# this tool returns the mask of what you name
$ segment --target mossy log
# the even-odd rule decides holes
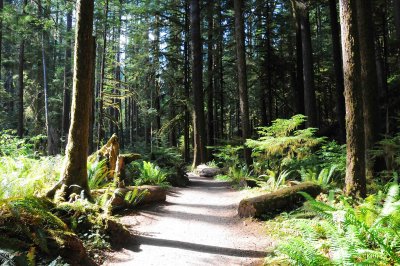
[[[251,198],[241,200],[238,209],[238,213],[240,217],[256,217],[258,218],[264,215],[269,215],[278,213],[282,211],[291,210],[296,208],[304,202],[305,198],[297,192],[306,192],[315,198],[321,191],[321,187],[313,183],[307,182],[305,183],[299,184],[291,187],[287,187],[274,192],[259,196]]]
[[[115,195],[114,199],[111,204],[114,207],[122,206],[126,204],[124,200],[125,195],[130,191],[134,191],[137,187],[139,193],[140,192],[147,190],[148,192],[140,202],[138,205],[142,205],[152,203],[165,202],[166,198],[167,190],[161,187],[157,186],[143,185],[145,186],[137,186],[139,187],[132,186],[123,188],[119,188],[115,190],[114,195]]]
[[[114,192],[111,201],[110,199],[111,209],[114,210],[128,208],[129,204],[125,200],[126,194],[130,191],[134,191],[136,187],[139,193],[147,190],[148,192],[138,204],[139,206],[145,204],[165,202],[166,200],[167,189],[157,186],[143,185],[145,186],[139,186],[137,187],[133,186],[121,188],[117,188]],[[99,196],[107,192],[107,189],[99,189],[95,190],[92,190],[92,194]]]

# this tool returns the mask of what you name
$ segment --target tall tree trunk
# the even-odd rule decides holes
[[[219,0],[221,1],[218,1],[218,19],[217,17],[219,29],[218,34],[218,43],[217,47],[218,53],[218,58],[219,60],[215,63],[218,64],[218,77],[219,91],[218,95],[220,108],[219,113],[219,136],[221,139],[224,137],[225,119],[225,112],[224,103],[225,105],[224,96],[224,72],[223,59],[223,55],[224,43],[223,45],[224,37],[224,29],[222,23],[223,23],[222,4],[223,0]]]
[[[70,122],[71,97],[71,90],[70,88],[72,76],[71,66],[72,48],[72,39],[66,38],[65,60],[64,69],[64,73],[63,96],[63,109],[62,122],[61,135],[63,138],[67,138]],[[68,11],[66,21],[67,19],[67,32],[69,35],[72,31],[72,10]]]
[[[96,149],[94,141],[94,137],[95,115],[95,100],[96,94],[95,96],[96,84],[96,62],[97,42],[96,37],[93,36],[92,41],[92,50],[93,48],[92,55],[92,63],[91,84],[90,86],[91,90],[90,94],[91,94],[90,110],[89,129],[89,145],[88,150],[89,154],[92,154]]]
[[[207,32],[208,37],[207,42],[207,123],[207,146],[214,146],[215,142],[214,129],[215,124],[214,117],[214,53],[213,49],[214,43],[213,37],[214,25],[213,13],[214,7],[214,0],[208,0],[207,12],[208,34]],[[211,158],[211,149],[207,156],[210,161]]]
[[[334,69],[335,73],[336,85],[336,111],[337,119],[339,126],[338,138],[341,143],[345,143],[346,139],[345,118],[345,108],[344,91],[343,66],[341,49],[340,36],[340,26],[338,21],[337,0],[329,0],[330,17],[331,31],[332,40],[333,56]]]
[[[272,57],[272,39],[271,32],[272,16],[274,11],[269,2],[267,2],[267,19],[266,31],[267,37],[266,44],[267,48],[266,55],[266,69],[267,75],[266,86],[266,90],[268,93],[268,109],[269,121],[273,121],[273,98],[274,96],[272,82],[272,61],[271,63]]]
[[[113,94],[117,95],[117,99],[115,99],[114,103],[116,107],[114,107],[114,115],[116,132],[119,138],[119,143],[122,149],[124,146],[124,140],[122,122],[122,104],[120,96],[121,96],[121,53],[120,42],[121,38],[122,16],[122,8],[123,0],[119,0],[119,5],[120,5],[118,17],[118,22],[116,35],[116,65],[115,70],[116,88]]]
[[[56,189],[62,184],[66,184],[66,197],[73,193],[79,194],[83,191],[86,197],[90,197],[90,192],[88,184],[87,171],[88,144],[89,134],[90,105],[92,94],[91,86],[92,64],[87,62],[92,62],[93,50],[92,40],[93,22],[94,0],[77,0],[76,16],[77,18],[76,27],[74,56],[75,54],[74,66],[71,123],[68,136],[68,141],[64,165],[61,182],[48,193],[49,197],[53,196]]]
[[[190,35],[189,28],[189,14],[190,10],[188,1],[185,1],[185,14],[184,21],[185,19],[184,32],[185,34],[183,47],[184,45],[184,91],[185,97],[188,102],[190,97],[189,74],[189,69],[190,65],[189,58],[189,33]],[[190,118],[189,101],[185,106],[185,113],[184,136],[184,159],[187,164],[190,160],[190,134],[189,130],[190,124]]]
[[[194,100],[194,112],[193,116],[194,120],[194,154],[193,167],[206,162],[206,142],[205,121],[204,106],[203,83],[202,79],[203,75],[202,44],[200,28],[200,13],[199,0],[191,0],[191,8],[190,12],[191,16],[191,25],[192,57],[192,84]]]
[[[367,177],[372,177],[373,166],[372,159],[369,153],[378,139],[379,131],[379,118],[378,95],[378,81],[377,76],[374,34],[374,24],[370,17],[372,14],[371,1],[357,0],[357,6],[358,28],[361,66],[361,80],[363,96],[364,125],[365,143],[366,155]]]
[[[1,17],[0,20],[0,81],[2,78],[2,58],[3,38],[3,21]],[[3,6],[4,6],[3,0],[0,0],[0,11],[2,14],[3,10]]]
[[[295,25],[296,33],[296,86],[295,90],[296,108],[296,113],[301,114],[305,114],[304,97],[304,91],[303,68],[302,40],[301,33],[301,24],[300,17],[297,11],[296,2],[292,0],[292,11]]]
[[[394,6],[394,18],[395,20],[396,36],[398,44],[398,49],[400,49],[400,15],[400,0],[393,0]]]
[[[25,43],[24,39],[22,39],[19,46],[19,57],[18,78],[18,91],[19,89],[18,98],[18,126],[17,133],[20,139],[21,138],[22,138],[24,134],[24,100],[23,96],[24,92],[24,76],[23,78],[24,72],[24,59]],[[27,4],[27,0],[24,0],[23,5],[23,9],[22,14],[25,14],[25,8]]]
[[[304,90],[304,98],[305,114],[308,118],[306,123],[308,127],[318,127],[317,118],[316,99],[315,92],[315,88],[313,64],[313,55],[311,38],[311,34],[308,9],[305,4],[300,2],[296,1],[299,15],[300,19],[301,30],[302,48],[303,70]]]
[[[242,132],[242,139],[244,143],[247,139],[251,137],[249,115],[249,103],[248,99],[247,78],[246,58],[245,51],[245,40],[244,23],[243,12],[244,8],[243,4],[243,0],[234,0],[235,26],[235,39],[236,43],[237,63],[239,94],[240,111]],[[252,160],[251,157],[251,150],[245,147],[244,152],[244,157],[247,165],[251,165]]]
[[[49,110],[49,92],[47,78],[47,73],[46,50],[46,45],[48,41],[46,32],[42,28],[41,35],[41,52],[42,60],[43,88],[44,96],[45,118],[45,122],[47,137],[47,151],[48,155],[53,155],[57,154],[57,145],[55,145],[55,133],[51,127],[50,123]],[[43,7],[40,0],[39,0],[38,4],[39,16],[40,18],[44,18],[43,15]]]
[[[259,89],[258,94],[259,92],[259,106],[260,126],[267,126],[268,122],[267,111],[267,105],[266,86],[265,86],[268,73],[268,64],[270,63],[268,59],[266,59],[264,53],[259,52],[258,59],[261,65],[260,69],[261,71],[259,79],[259,83],[258,85]],[[256,2],[257,7],[256,11],[255,11],[258,17],[257,20],[256,31],[261,33],[256,33],[256,37],[260,39],[259,44],[263,52],[267,42],[266,38],[271,38],[268,34],[269,20],[268,14],[266,14],[266,21],[267,25],[266,28],[263,22],[265,14],[263,10],[264,6],[260,1]],[[265,38],[262,33],[265,28],[267,29]]]
[[[346,184],[345,191],[347,195],[366,197],[365,159],[365,149],[363,119],[363,96],[361,88],[362,85],[360,77],[361,74],[358,31],[357,26],[357,17],[356,0],[340,0],[340,13],[341,23],[342,43],[343,65],[345,93],[346,113],[346,131],[347,149],[346,172],[345,182]]]
[[[156,117],[155,125],[155,129],[157,133],[157,137],[161,128],[161,86],[159,81],[160,61],[160,19],[158,14],[156,14],[155,19],[154,32],[155,30],[154,51],[154,65],[155,63],[154,72],[154,76],[155,98],[155,108],[157,112]],[[160,1],[156,0],[156,6],[158,6]],[[156,145],[158,146],[160,141],[156,141]]]
[[[104,121],[104,109],[103,105],[104,99],[104,88],[105,68],[106,58],[107,36],[107,29],[108,18],[109,0],[106,0],[104,11],[105,19],[104,23],[103,40],[102,54],[100,75],[99,88],[99,99],[98,122],[98,133],[97,135],[98,141],[97,145],[99,149],[102,145],[102,142],[105,136]]]

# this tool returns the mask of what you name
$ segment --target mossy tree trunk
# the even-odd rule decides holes
[[[363,111],[363,97],[361,83],[360,51],[359,38],[357,24],[357,11],[356,0],[340,0],[340,15],[341,21],[342,43],[343,68],[344,76],[346,114],[346,131],[347,151],[346,174],[345,180],[346,186],[345,191],[347,195],[365,197],[366,193],[365,160],[364,126]]]
[[[71,124],[69,130],[64,166],[61,183],[66,185],[66,197],[73,193],[80,194],[83,190],[86,196],[90,196],[87,173],[88,142],[89,136],[90,104],[92,95],[91,92],[91,84],[93,47],[92,43],[93,19],[93,14],[94,4],[93,0],[78,0],[76,7],[77,20],[76,25],[75,42],[74,57],[75,55],[73,78],[72,108],[71,111]]]
[[[378,139],[379,133],[379,115],[378,98],[379,100],[378,91],[378,81],[375,57],[374,29],[374,22],[370,18],[372,15],[371,1],[361,0],[357,0],[357,8],[358,26],[360,49],[361,73],[361,80],[363,96],[364,125],[365,137],[366,161],[366,173],[369,178],[372,178],[373,172],[373,165],[371,156],[369,156],[369,150],[371,150]]]

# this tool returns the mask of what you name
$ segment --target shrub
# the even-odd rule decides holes
[[[167,181],[166,182],[167,177],[167,173],[162,170],[157,166],[151,162],[143,161],[143,163],[139,165],[139,178],[135,180],[135,184],[139,186],[140,185],[154,185],[167,186],[169,185]]]
[[[246,146],[253,149],[252,155],[259,164],[258,168],[260,175],[267,169],[277,170],[279,171],[286,161],[294,159],[300,160],[312,155],[314,149],[325,141],[325,138],[319,138],[315,136],[316,128],[298,129],[306,120],[306,117],[302,115],[296,115],[289,119],[278,119],[274,121],[270,127],[261,127],[258,132],[261,136],[256,140],[248,139],[246,142]]]
[[[285,231],[285,237],[279,236],[282,241],[278,246],[275,254],[296,265],[396,265],[400,263],[400,238],[398,234],[400,227],[400,200],[399,187],[397,184],[390,187],[386,197],[381,193],[370,196],[359,203],[352,203],[352,200],[341,196],[337,202],[331,200],[326,203],[316,200],[309,196],[304,194],[307,199],[306,209],[316,215],[314,219],[299,218],[297,217],[283,220],[273,224],[275,231],[280,230]]]
[[[61,166],[63,160],[61,156],[51,157],[42,157],[39,159],[34,159],[22,156],[13,158],[11,157],[0,157],[0,199],[19,196],[17,197],[40,195],[49,188],[59,179]]]

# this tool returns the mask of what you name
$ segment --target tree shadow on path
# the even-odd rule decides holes
[[[151,236],[134,236],[134,238],[126,249],[130,250],[134,252],[141,252],[140,245],[148,245],[161,247],[174,248],[188,250],[197,252],[213,254],[229,256],[238,257],[261,258],[265,257],[270,253],[265,251],[247,250],[231,248],[222,247],[200,244],[186,242],[174,240],[170,240],[150,237]]]

